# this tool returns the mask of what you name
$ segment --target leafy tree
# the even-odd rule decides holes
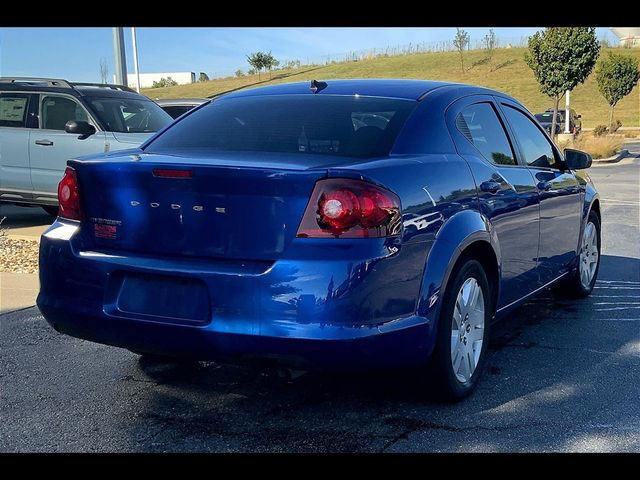
[[[640,73],[637,60],[631,57],[619,54],[609,53],[609,56],[601,61],[596,68],[596,80],[599,90],[610,106],[609,125],[609,130],[612,134],[617,128],[614,131],[613,118],[614,108],[620,100],[629,94],[637,84],[640,79]]]
[[[203,82],[208,81],[210,80],[208,75],[206,73],[202,72],[200,72],[199,75],[199,82]]]
[[[102,85],[108,83],[108,71],[109,73],[108,65],[105,59],[101,57],[99,65],[99,73]]]
[[[258,74],[260,81],[260,74],[262,69],[266,67],[266,54],[262,52],[255,52],[247,56],[247,60],[249,64]]]
[[[240,69],[237,69],[234,74],[236,78],[237,77],[241,77],[245,76],[244,72]]]
[[[482,42],[483,44],[483,48],[486,54],[486,58],[487,58],[490,65],[491,65],[492,60],[495,50],[497,46],[497,39],[493,29],[490,29],[488,34],[484,37]]]
[[[458,51],[459,51],[462,71],[464,73],[465,69],[464,68],[464,50],[468,48],[470,40],[469,33],[464,30],[459,29],[461,28],[456,28],[456,34],[453,41],[453,44]]]
[[[572,90],[579,84],[584,82],[593,69],[599,54],[600,47],[593,27],[550,27],[541,32],[537,32],[528,39],[528,50],[525,54],[525,61],[532,71],[542,93],[547,95],[553,99],[554,103],[551,132],[555,132],[557,114],[559,102],[566,90]]]
[[[271,81],[271,71],[279,65],[279,61],[273,56],[271,52],[267,52],[269,53],[264,54],[263,67],[269,71],[269,77]]]

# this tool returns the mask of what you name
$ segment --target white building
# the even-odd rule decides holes
[[[634,27],[610,27],[611,31],[619,38],[620,42],[620,46],[625,47],[640,47],[640,28]]]
[[[169,77],[180,85],[188,84],[196,82],[196,74],[193,72],[166,72],[162,73],[139,73],[140,81],[140,88],[145,88],[152,87],[154,82],[160,81],[163,78],[167,78]],[[128,87],[135,89],[137,81],[135,73],[127,73]]]

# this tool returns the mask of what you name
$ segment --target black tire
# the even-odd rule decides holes
[[[460,401],[473,392],[477,385],[485,364],[490,335],[490,323],[493,316],[493,310],[491,290],[484,270],[481,263],[471,257],[460,261],[452,273],[444,294],[438,325],[436,344],[428,365],[429,378],[427,380],[431,385],[427,388],[437,397],[445,401],[454,402]],[[453,316],[457,295],[464,282],[470,278],[475,278],[482,291],[485,311],[483,340],[480,355],[475,369],[469,380],[464,383],[459,380],[454,373],[451,356],[451,337]]]
[[[57,217],[58,215],[58,207],[56,206],[42,206],[41,208],[48,214],[53,217]]]
[[[584,298],[590,295],[596,283],[601,259],[601,226],[600,219],[597,213],[591,211],[585,225],[585,229],[590,222],[594,224],[596,232],[597,253],[598,255],[596,268],[592,279],[588,286],[583,285],[580,276],[580,266],[581,258],[578,259],[578,264],[574,271],[568,275],[567,279],[559,283],[556,289],[559,295],[568,298]],[[582,241],[579,252],[579,256],[582,249]],[[585,234],[583,229],[582,235]]]

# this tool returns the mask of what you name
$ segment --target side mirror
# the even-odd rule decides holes
[[[578,150],[567,148],[564,151],[565,163],[568,168],[573,170],[577,170],[589,168],[592,164],[592,159],[591,155],[585,152]]]
[[[80,135],[80,139],[85,139],[94,134],[96,130],[94,126],[85,121],[77,120],[69,120],[65,125],[65,132]]]

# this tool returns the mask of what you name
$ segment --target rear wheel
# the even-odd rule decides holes
[[[58,207],[56,206],[42,206],[42,208],[45,212],[51,216],[56,217],[58,216]]]
[[[429,366],[434,393],[447,401],[458,401],[469,395],[475,388],[481,375],[486,359],[492,309],[491,293],[487,277],[481,264],[476,259],[465,259],[452,274],[452,278],[445,292],[438,325],[437,342]]]

